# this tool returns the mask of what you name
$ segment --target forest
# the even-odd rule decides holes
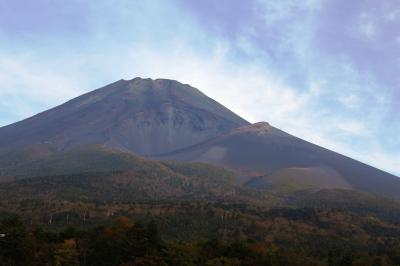
[[[400,265],[400,223],[370,214],[356,214],[341,209],[304,207],[290,208],[259,208],[247,205],[193,202],[154,202],[137,204],[90,204],[78,203],[74,208],[51,215],[46,206],[35,205],[41,216],[34,221],[22,216],[7,212],[1,212],[0,233],[0,265],[183,265],[354,265]]]
[[[30,169],[38,169],[37,176],[30,178],[19,178],[13,181],[0,183],[0,265],[204,265],[338,265],[400,265],[400,205],[395,201],[364,192],[344,189],[266,190],[238,186],[234,184],[235,175],[221,168],[199,163],[188,163],[156,162],[128,157],[127,162],[118,158],[112,163],[128,166],[123,170],[113,170],[106,163],[102,166],[108,171],[86,172],[80,170],[84,160],[75,160],[68,164],[57,164],[57,159],[50,164],[58,166],[44,171],[42,165],[17,166],[22,176]],[[87,157],[96,163],[110,160],[99,160],[99,153],[89,153]]]

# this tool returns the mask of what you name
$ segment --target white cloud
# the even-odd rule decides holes
[[[385,16],[386,20],[391,21],[395,21],[400,18],[400,9],[396,9],[392,10],[388,12],[387,11]]]
[[[371,21],[367,21],[369,22],[364,22],[360,25],[360,29],[361,31],[367,38],[372,39],[375,37],[376,33],[376,28],[375,24]]]
[[[377,34],[377,26],[373,19],[373,16],[372,16],[368,14],[364,13],[360,15],[359,24],[359,29],[360,33],[366,37],[371,40],[375,39],[375,38]]]
[[[41,62],[28,56],[8,55],[2,54],[0,57],[0,95],[17,95],[21,94],[34,100],[53,102],[58,99],[73,96],[78,90],[79,86],[77,81],[68,76],[64,76],[45,62]]]
[[[2,125],[15,122],[9,119],[22,119],[33,115],[40,111],[44,110],[75,96],[81,92],[81,84],[74,78],[62,74],[44,62],[40,62],[39,60],[28,55],[20,55],[0,54],[0,100],[0,110],[1,108],[0,119]]]
[[[352,94],[348,94],[350,95],[342,95],[338,97],[338,101],[343,104],[346,108],[350,109],[354,109],[358,107],[359,107],[362,102],[362,100],[358,95]]]
[[[366,127],[362,122],[353,120],[345,120],[343,121],[339,121],[336,126],[337,129],[345,134],[349,135],[353,135],[357,136],[364,135],[368,132]]]

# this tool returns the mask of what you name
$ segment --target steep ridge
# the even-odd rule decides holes
[[[231,132],[185,149],[162,155],[157,158],[164,160],[197,161],[219,165],[235,171],[241,175],[241,183],[252,187],[269,188],[305,189],[314,187],[319,188],[329,188],[352,189],[370,192],[379,195],[400,199],[400,179],[395,176],[334,152],[297,138],[271,126],[266,121],[231,130]]]
[[[195,144],[249,123],[191,86],[182,84],[176,81],[163,79],[156,80],[136,78],[131,80],[121,80],[76,98],[64,104],[17,123],[0,128],[0,149],[12,149],[35,145],[48,145],[61,151],[82,145],[100,144],[139,154],[154,154],[168,152]]]

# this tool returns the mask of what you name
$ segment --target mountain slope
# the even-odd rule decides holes
[[[64,104],[15,124],[0,128],[0,180],[7,181],[41,175],[58,175],[85,172],[100,172],[126,165],[119,155],[116,161],[98,149],[87,153],[87,147],[95,145],[132,154],[147,155],[161,160],[192,161],[199,161],[229,168],[239,174],[239,184],[252,188],[272,189],[283,193],[309,189],[355,189],[400,199],[400,179],[394,176],[290,135],[265,123],[250,124],[232,112],[194,88],[176,81],[161,79],[156,80],[136,78],[128,81],[122,80],[76,98]],[[86,154],[85,168],[79,158]]]
[[[78,148],[46,156],[6,168],[0,169],[0,200],[15,200],[45,198],[69,200],[80,200],[132,201],[139,200],[146,201],[187,198],[191,199],[202,198],[209,200],[218,198],[222,199],[227,196],[237,198],[238,189],[235,185],[233,173],[223,169],[209,165],[194,163],[169,163],[155,161],[98,145]],[[2,180],[1,176],[13,177],[14,179]]]
[[[241,182],[247,186],[263,188],[274,188],[292,190],[296,190],[312,188],[334,188],[362,190],[384,196],[400,199],[400,179],[392,175],[344,156],[292,136],[271,126],[267,123],[263,122],[235,129],[228,133],[197,145],[157,157],[164,160],[197,161],[220,165],[236,171],[242,176]]]
[[[101,144],[139,154],[155,154],[168,152],[195,144],[215,136],[225,133],[234,128],[248,124],[249,123],[218,103],[203,94],[199,90],[172,80],[159,79],[155,80],[136,78],[128,81],[121,80],[76,98],[64,104],[17,123],[0,128],[0,149],[6,148],[11,149],[24,147],[32,145],[49,145],[59,150],[63,150],[90,144]]]

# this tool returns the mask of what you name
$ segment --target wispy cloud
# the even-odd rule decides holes
[[[1,113],[0,118],[3,125],[32,115],[45,108],[49,108],[64,101],[82,91],[82,85],[73,77],[65,75],[54,69],[50,66],[36,58],[32,58],[28,55],[4,54],[0,54],[0,105]]]

